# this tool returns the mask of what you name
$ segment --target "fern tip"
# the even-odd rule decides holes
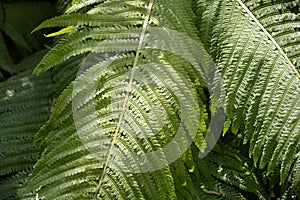
[[[39,65],[33,70],[32,74],[36,75],[40,75],[43,71],[40,65]]]

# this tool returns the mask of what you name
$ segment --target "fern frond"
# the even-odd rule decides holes
[[[1,186],[1,196],[3,199],[7,198],[13,194],[16,194],[25,181],[25,176],[29,174],[28,171],[32,169],[33,164],[38,160],[38,147],[33,147],[33,138],[35,134],[45,121],[47,120],[50,109],[51,99],[51,91],[52,81],[48,73],[39,77],[31,76],[31,69],[18,74],[0,84],[0,100],[1,104],[0,111],[0,146],[1,144],[0,157],[1,161],[0,166],[0,176],[6,178],[1,180],[7,187]]]
[[[138,25],[142,23],[142,21],[141,17],[135,17],[127,18],[119,16],[104,15],[96,14],[79,14],[75,13],[77,14],[70,14],[52,18],[43,22],[36,28],[31,32],[34,32],[43,28],[55,27],[76,26],[84,26],[97,27],[101,26],[106,27],[113,27],[118,25],[121,26],[134,26]]]
[[[94,14],[85,14],[75,13],[67,14],[47,20],[38,26],[33,32],[43,28],[56,27],[76,26],[79,28],[76,29],[59,42],[44,58],[40,63],[35,70],[35,73],[39,74],[63,62],[72,57],[89,52],[98,52],[106,50],[102,40],[116,37],[122,39],[126,42],[125,40],[129,35],[133,36],[135,29],[141,26],[143,22],[143,17],[146,13],[146,5],[141,1],[135,1],[123,2],[124,4],[128,4],[128,6],[119,7],[120,1],[117,0],[105,3],[100,3],[98,7],[89,11]],[[155,26],[159,25],[171,29],[187,33],[192,38],[199,42],[196,28],[191,18],[185,16],[192,16],[192,9],[185,6],[183,2],[172,3],[163,1],[157,3],[161,7],[154,5],[154,13],[150,19],[150,23]],[[112,11],[107,14],[98,14],[97,8]],[[116,47],[121,48],[126,44],[119,41],[119,45],[108,44],[108,47]],[[127,37],[119,34],[127,30]],[[82,3],[87,4],[96,2],[93,1],[89,2],[77,2],[78,4]],[[138,14],[132,14],[132,17],[128,17],[128,13],[132,13],[134,12]],[[140,29],[137,29],[137,34],[140,35]],[[107,51],[118,50],[116,49],[107,49]],[[181,15],[186,17],[178,18]],[[119,9],[115,9],[117,4]],[[126,50],[130,50],[128,46]],[[98,46],[100,49],[96,50]],[[129,11],[127,8],[129,6]]]
[[[246,198],[239,192],[233,187],[227,184],[225,184],[216,180],[212,182],[216,185],[217,189],[218,187],[218,192],[216,193],[220,193],[221,199],[235,200],[246,200]]]
[[[136,54],[134,59],[129,81],[126,89],[126,93],[123,101],[122,110],[120,110],[118,122],[116,126],[114,134],[111,140],[111,145],[107,153],[107,155],[103,169],[103,171],[98,184],[97,189],[97,194],[100,186],[101,187],[102,182],[105,176],[106,172],[108,166],[111,161],[111,157],[113,152],[114,146],[116,144],[118,136],[119,136],[122,124],[125,119],[126,111],[128,109],[129,103],[129,97],[131,94],[132,89],[134,84],[133,84],[135,73],[142,48],[143,42],[148,24],[148,23],[153,5],[153,0],[149,0],[149,5],[147,11],[146,17],[145,17],[141,33],[139,38],[139,42],[136,50]],[[134,106],[138,107],[137,105]],[[137,124],[137,119],[136,122]]]
[[[1,144],[3,148],[1,148],[1,175],[4,175],[13,171],[30,167],[37,157],[37,153],[36,149],[32,147],[32,142],[35,131],[39,129],[43,122],[47,119],[51,101],[50,98],[51,92],[50,94],[51,78],[47,75],[41,77],[43,78],[38,78],[31,75],[29,70],[16,76],[0,84],[1,98],[1,104],[0,113],[1,121],[0,125],[1,129]],[[46,93],[45,88],[47,88]]]
[[[52,50],[46,55],[34,72],[40,73],[53,67],[56,74],[64,73],[64,63],[72,62],[69,66],[85,67],[59,97],[47,122],[35,137],[35,142],[40,142],[42,150],[41,157],[36,164],[25,189],[23,198],[33,199],[37,194],[41,197],[60,199],[89,199],[96,196],[101,199],[150,199],[161,198],[196,199],[200,197],[209,198],[211,194],[206,191],[212,191],[213,198],[245,199],[250,195],[263,199],[269,199],[273,197],[265,187],[267,181],[274,190],[279,181],[287,192],[280,195],[286,199],[298,190],[300,107],[298,52],[299,40],[290,38],[298,35],[298,15],[293,14],[295,0],[283,3],[282,11],[278,11],[280,1],[269,2],[222,0],[198,1],[199,22],[195,22],[196,18],[190,1],[179,1],[157,0],[154,5],[149,25],[182,33],[181,38],[193,38],[193,43],[184,43],[175,37],[170,39],[171,31],[166,35],[159,31],[149,36],[151,28],[146,33],[142,52],[136,50],[139,43],[140,28],[144,20],[147,3],[137,0],[123,1],[79,0],[73,2],[64,15],[46,21],[37,28],[75,26],[71,33],[65,34]],[[171,166],[166,165],[172,160],[163,152],[152,157],[156,162],[140,162],[135,153],[144,154],[166,147],[180,129],[187,130],[192,127],[197,131],[195,144],[201,151],[205,150],[204,136],[207,129],[208,117],[214,113],[208,113],[208,101],[202,87],[214,87],[204,83],[210,70],[210,58],[202,47],[201,40],[217,65],[218,70],[222,75],[227,116],[226,132],[235,134],[244,141],[251,159],[245,157],[241,151],[229,146],[217,146],[206,160],[197,160],[195,155],[199,153],[195,147],[189,150]],[[130,96],[127,90],[129,73],[138,60],[140,66],[137,70],[139,79],[133,82]],[[201,114],[199,124],[195,125],[196,120],[192,118],[181,123],[183,110],[193,117]],[[156,172],[137,174],[131,171],[139,172],[143,169],[154,169],[160,163],[166,167]],[[121,127],[118,121],[123,110],[122,106],[126,95],[128,95],[128,103]],[[184,137],[182,141],[175,144],[174,154],[185,151],[182,147],[186,141]],[[189,93],[196,94],[197,99],[186,98],[184,105],[180,104],[179,96],[194,96]],[[113,159],[107,159],[107,151],[114,154]],[[275,16],[281,24],[271,21],[271,16]],[[56,87],[64,87],[68,83],[63,81]],[[71,79],[74,75],[72,70],[67,76]],[[154,129],[158,134],[148,136]],[[80,56],[85,58],[79,64]],[[186,131],[185,137],[192,137]],[[169,50],[163,47],[170,44]],[[202,175],[206,172],[212,173],[208,175]],[[211,97],[211,104],[215,103]],[[287,27],[292,24],[294,28]],[[138,59],[134,59],[136,53]]]
[[[0,181],[0,190],[1,194],[0,199],[15,199],[19,197],[19,191],[21,191],[27,180],[29,175],[32,170],[31,168],[23,171],[20,171],[12,175],[5,178],[1,178]]]
[[[281,54],[284,58],[288,64],[292,69],[298,77],[299,78],[300,78],[300,74],[299,73],[293,64],[290,60],[290,59],[282,49],[281,47],[274,38],[265,28],[266,24],[264,27],[260,22],[252,13],[247,7],[241,0],[237,0],[240,5],[254,21],[260,28],[273,44]],[[288,19],[291,20],[295,23],[297,23],[295,16]],[[282,19],[282,16],[281,17]]]
[[[272,2],[263,1],[258,3],[254,1],[245,1],[245,3],[253,13],[256,17],[259,20],[272,36],[284,51],[292,62],[297,68],[300,72],[300,39],[300,28],[299,5],[299,1],[294,0],[283,1],[277,0]]]
[[[269,199],[267,193],[261,184],[261,181],[257,181],[262,177],[257,176],[252,170],[253,164],[246,158],[242,156],[240,152],[229,148],[224,146],[223,148],[226,149],[226,153],[214,153],[210,154],[209,159],[211,163],[210,166],[212,169],[211,171],[212,175],[230,185],[236,186],[236,187],[246,191],[251,192],[255,194],[262,199]]]
[[[129,17],[125,8],[122,9],[116,13],[104,14],[72,14],[64,15],[48,20],[44,22],[33,31],[36,31],[43,28],[52,27],[76,26],[77,27],[56,46],[50,52],[41,62],[36,69],[34,73],[40,73],[67,60],[72,57],[88,52],[100,52],[100,50],[105,51],[103,39],[108,39],[118,33],[120,35],[120,31],[128,30],[131,26],[131,35],[133,32],[132,28],[142,25],[143,19],[142,15],[145,10],[141,10],[139,6],[133,9],[140,14]],[[108,47],[122,47],[122,40],[118,41],[121,45],[108,44]],[[122,39],[126,39],[126,36],[118,36]],[[111,9],[116,5],[110,5]],[[83,27],[81,26],[88,26],[94,28]],[[97,51],[97,47],[101,49]],[[111,51],[115,49],[108,50],[106,51]]]
[[[288,178],[292,179],[291,180],[291,183],[292,181],[291,187],[294,188],[295,193],[299,196],[300,196],[300,187],[299,189],[300,181],[300,154],[298,153],[295,157],[296,160],[294,164],[292,172],[292,176]]]
[[[138,40],[134,38],[128,41],[122,38],[119,39],[118,38],[104,41],[100,40],[84,41],[79,41],[77,44],[75,40],[70,44],[64,45],[64,43],[57,45],[57,48],[55,48],[47,54],[34,70],[34,74],[39,74],[49,69],[62,63],[71,58],[85,53],[92,52],[102,53],[107,52],[130,51],[134,50],[138,42]],[[102,35],[98,35],[99,38]]]
[[[95,4],[95,5],[104,3],[104,0],[88,0],[86,1],[78,0],[74,2],[73,1],[71,6],[70,4],[70,9],[69,7],[67,11],[66,9],[66,13],[70,13],[78,11],[81,9],[86,8],[88,6]]]
[[[72,172],[68,173],[69,167],[66,163],[74,164],[74,170],[78,170],[75,166],[81,165],[76,160],[82,157],[92,158],[83,145],[79,141],[73,121],[71,99],[75,97],[72,94],[74,86],[70,86],[63,93],[57,102],[50,119],[38,135],[36,139],[41,138],[44,149],[43,156],[35,166],[31,179],[28,184],[27,191],[33,191],[43,185],[41,190],[38,191],[39,195],[44,195],[50,197],[55,194],[56,181],[63,179],[66,182],[72,182],[78,179]],[[122,132],[122,136],[118,137],[117,144],[120,148],[127,148],[123,151],[149,151],[165,144],[164,140],[154,137],[146,140],[142,139],[136,140],[132,134],[133,133],[142,135],[150,127],[155,127],[153,120],[156,118],[152,112],[148,113],[152,103],[153,99],[159,99],[164,106],[162,108],[168,108],[167,114],[172,120],[173,125],[165,128],[170,131],[177,128],[176,109],[169,106],[169,104],[174,106],[178,103],[176,99],[172,99],[173,94],[162,88],[155,92],[159,88],[153,86],[144,91],[137,87],[129,102],[130,112],[125,116],[129,124],[123,127]],[[122,94],[125,88],[126,79],[123,75],[128,69],[134,56],[131,53],[114,61],[107,72],[103,76],[103,80],[97,85],[102,89],[97,92],[96,99],[98,111],[99,122],[93,121],[89,118],[81,118],[83,127],[76,127],[79,129],[83,128],[88,131],[90,136],[95,135],[97,138],[97,124],[101,124],[101,129],[105,135],[110,135],[115,126],[113,122],[118,116],[118,112],[110,113],[109,108],[115,108],[122,100]],[[127,184],[135,184],[131,181],[148,181],[149,190],[137,188],[130,192],[137,197],[139,193],[148,197],[155,196],[153,191],[158,191],[157,195],[164,197],[176,195],[166,191],[166,185],[172,185],[173,180],[169,170],[165,169],[157,175],[146,174],[137,176],[142,180],[128,179],[128,176],[134,176],[127,173],[121,173],[109,168],[108,176],[103,180],[105,184],[101,184],[100,191],[100,198],[124,198],[130,194],[123,194],[119,191],[128,191],[128,189],[121,188]],[[176,70],[172,73],[165,71],[172,68],[167,68],[157,69],[150,66],[142,73],[152,81],[159,82],[163,81],[161,87],[167,83],[168,87],[185,89],[184,83],[175,83],[181,85],[175,86],[169,75],[176,76]],[[102,168],[98,161],[89,161],[85,160],[82,164],[82,168],[86,170],[92,168],[89,163],[95,167],[95,171],[91,172],[93,176],[81,181],[83,185],[87,182],[97,183],[99,176],[98,168]],[[98,80],[99,71],[99,64],[92,67],[76,79],[78,82],[89,80]],[[95,138],[82,138],[87,147],[94,149],[93,153],[99,156],[104,155],[99,150],[98,145],[104,143],[99,140],[95,143]],[[83,105],[87,105],[92,96],[86,98],[86,102],[76,105],[75,110],[80,109]],[[89,89],[81,85],[78,91],[78,95],[85,93]],[[113,101],[105,101],[105,96],[118,97]],[[121,181],[123,178],[129,183],[123,182],[117,186],[116,180]],[[131,168],[137,166],[133,159],[130,163]],[[121,175],[110,177],[109,173],[116,173]],[[170,180],[159,186],[166,177]],[[89,189],[83,186],[84,193],[88,193]],[[169,138],[166,133],[162,133],[161,137]],[[194,75],[196,71],[192,71],[187,74]],[[66,183],[65,188],[73,187]],[[74,145],[73,140],[78,141]],[[73,190],[69,192],[75,195]],[[92,193],[96,192],[94,187]],[[140,120],[144,118],[145,122]],[[110,187],[105,185],[109,183]]]
[[[254,15],[252,17],[246,7],[242,7],[238,2],[232,1],[226,1],[218,4],[218,12],[214,16],[208,15],[202,15],[203,20],[207,23],[213,19],[217,20],[211,31],[212,37],[212,41],[206,41],[211,49],[214,59],[223,75],[223,85],[227,91],[227,113],[228,117],[231,122],[231,131],[235,133],[240,133],[244,138],[245,143],[250,142],[249,156],[253,156],[254,162],[261,168],[268,166],[268,172],[271,173],[281,163],[281,181],[285,181],[293,160],[292,156],[298,152],[299,138],[300,111],[299,74],[291,62],[290,58],[285,55],[275,38],[271,35],[267,33],[268,27],[265,28],[263,22],[258,22]],[[206,10],[214,10],[215,3],[209,4],[208,2]],[[273,3],[265,4],[265,12],[269,6],[272,7]],[[293,18],[295,24],[297,24],[297,18]],[[202,40],[207,40],[207,37],[203,37]],[[246,2],[247,5],[252,3]]]

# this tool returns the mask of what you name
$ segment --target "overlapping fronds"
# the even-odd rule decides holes
[[[104,145],[111,140],[118,125],[118,118],[122,110],[122,103],[127,90],[128,76],[132,68],[135,54],[131,53],[137,49],[140,31],[139,26],[141,25],[146,6],[141,3],[142,7],[133,6],[130,8],[142,13],[136,16],[139,23],[134,22],[131,27],[124,23],[122,12],[117,10],[116,20],[111,24],[104,22],[111,19],[112,12],[109,16],[97,19],[97,24],[92,24],[85,14],[80,14],[80,19],[74,22],[75,29],[64,37],[44,58],[34,72],[38,73],[58,64],[62,63],[72,57],[88,52],[97,52],[86,57],[83,66],[92,63],[60,96],[48,121],[36,136],[36,142],[41,141],[42,149],[42,156],[37,163],[24,192],[24,199],[38,197],[61,199],[89,199],[96,197],[103,199],[153,199],[157,198],[168,199],[174,199],[177,195],[174,189],[180,185],[190,190],[178,194],[184,198],[192,197],[197,198],[197,189],[192,189],[193,185],[190,179],[187,184],[185,179],[189,179],[183,162],[176,164],[173,171],[164,163],[164,168],[158,171],[139,174],[134,174],[130,171],[145,168],[155,168],[157,164],[167,162],[169,158],[159,157],[147,166],[125,154],[119,155],[121,159],[129,159],[124,162],[115,162],[113,166],[104,167],[106,154],[109,150],[109,146]],[[204,142],[203,135],[206,125],[206,108],[201,99],[206,100],[200,85],[205,86],[198,69],[193,69],[189,62],[181,62],[177,56],[164,52],[149,50],[144,50],[139,60],[139,65],[146,66],[135,73],[141,78],[134,82],[123,124],[115,144],[118,148],[114,152],[148,153],[163,147],[169,142],[179,129],[200,129],[196,136],[199,148],[203,149]],[[69,26],[73,13],[65,17],[61,17],[44,22],[40,27],[63,25]],[[107,65],[106,60],[96,59],[106,52],[129,52],[121,56],[117,56]],[[201,124],[194,123],[195,119],[180,122],[181,113],[180,108],[190,115],[201,116]],[[198,99],[187,99],[190,103],[185,105],[177,99],[176,95],[190,93],[187,97],[191,97],[194,91]],[[87,112],[89,104],[95,100],[96,109],[91,113],[96,115],[98,119],[94,119],[87,115],[81,115],[80,112]],[[96,95],[89,90],[96,82]],[[181,153],[182,144],[178,143],[175,148]],[[79,112],[77,119],[73,112]],[[123,32],[130,28],[132,32]],[[126,6],[123,13],[128,12]],[[86,22],[81,23],[84,16]],[[115,8],[113,2],[110,7]],[[157,65],[150,65],[155,61]],[[165,66],[158,69],[158,65]],[[153,23],[154,16],[150,23]],[[199,109],[195,108],[200,105]]]
[[[134,55],[129,54],[118,59],[110,65],[99,68],[101,63],[97,63],[76,79],[74,83],[65,90],[58,100],[50,119],[37,136],[35,140],[41,140],[44,148],[42,157],[35,166],[34,171],[28,184],[27,191],[36,191],[42,197],[62,199],[67,198],[91,198],[97,192],[97,186],[104,162],[101,158],[106,155],[109,146],[104,146],[108,139],[112,138],[117,124],[118,116],[122,108],[122,103],[127,81],[126,75],[131,66]],[[126,152],[141,152],[145,153],[153,151],[164,146],[172,137],[171,133],[175,133],[180,123],[179,102],[173,96],[180,91],[170,91],[170,87],[189,91],[184,82],[173,82],[180,79],[173,67],[179,71],[187,68],[179,65],[179,59],[168,63],[177,63],[176,67],[172,65],[165,69],[160,70],[150,65],[141,71],[139,77],[148,77],[148,84],[142,85],[134,85],[134,91],[129,100],[129,109],[126,113],[125,120],[117,140],[116,146],[121,149],[116,149],[114,153],[121,151]],[[121,172],[125,169],[136,170],[140,167],[151,168],[151,166],[144,166],[130,159],[123,163],[126,166],[117,166],[121,163],[116,162],[112,169],[108,167],[99,189],[99,197],[106,199],[112,198],[117,199],[140,198],[149,199],[158,197],[168,200],[170,196],[175,198],[174,179],[187,170],[184,165],[176,165],[176,173],[174,177],[168,167],[154,173],[136,174]],[[73,121],[73,112],[88,111],[81,108],[96,100],[96,110],[92,112],[100,119],[96,120],[87,115],[78,114],[76,127]],[[90,84],[98,80],[96,96],[90,92]],[[189,114],[195,113],[194,107],[183,106]],[[148,137],[150,131],[160,132],[157,136]],[[205,116],[205,107],[200,103],[202,116]],[[191,69],[186,75],[194,76],[196,71]],[[166,120],[166,125],[159,126],[160,120]],[[187,121],[184,126],[191,127],[191,121]],[[90,80],[88,85],[82,84],[85,80]],[[202,133],[199,133],[198,139],[200,144]],[[81,101],[76,101],[80,96],[85,98]],[[164,65],[167,66],[167,60],[163,58]],[[202,125],[201,129],[205,129],[205,121]],[[163,158],[159,158],[159,162],[165,162]],[[161,116],[162,109],[166,116]],[[148,59],[139,61],[145,63]],[[75,99],[75,105],[70,101]],[[129,156],[125,154],[119,158]],[[185,183],[179,180],[180,185]],[[150,109],[155,106],[157,110]],[[152,60],[156,57],[153,53]],[[101,71],[106,71],[102,75]],[[176,149],[180,150],[180,145]],[[63,191],[58,194],[58,190]]]
[[[227,112],[228,118],[231,122],[231,131],[240,134],[244,137],[244,143],[250,142],[249,155],[253,157],[255,165],[261,168],[267,167],[267,174],[272,173],[278,165],[281,165],[281,183],[287,181],[292,166],[295,162],[295,156],[299,150],[300,110],[300,92],[299,88],[300,84],[298,56],[300,44],[297,37],[299,24],[298,15],[289,11],[289,6],[295,5],[294,0],[288,3],[276,2],[265,2],[247,1],[245,5],[239,1],[214,2],[206,5],[205,11],[201,11],[204,28],[200,23],[200,30],[204,30],[209,22],[214,21],[213,25],[203,37],[217,64],[223,75],[225,87],[227,91]],[[254,10],[253,15],[247,7]],[[274,9],[281,6],[282,10]],[[213,35],[208,42],[209,35]]]
[[[200,198],[245,199],[249,198],[268,199],[275,197],[288,199],[299,193],[300,175],[299,148],[300,131],[299,22],[299,6],[296,1],[247,1],[235,0],[179,1],[158,0],[149,8],[148,1],[136,0],[122,1],[78,0],[63,6],[64,14],[44,22],[34,30],[52,27],[71,27],[69,32],[55,32],[64,34],[56,44],[42,60],[33,73],[39,74],[54,67],[53,76],[61,80],[60,74],[65,74],[68,80],[62,81],[56,86],[59,91],[66,87],[57,100],[48,121],[35,136],[35,144],[41,145],[41,156],[35,165],[23,192],[23,199],[33,199],[37,197],[49,199],[195,199]],[[207,98],[217,81],[221,81],[227,119],[224,129],[225,137],[241,138],[242,142],[219,144],[207,158],[199,159],[199,152],[205,150],[206,145],[204,139],[208,124],[208,117],[214,115],[214,100]],[[150,153],[167,146],[182,129],[185,134],[171,151],[184,155],[171,165],[174,160],[164,151],[140,161],[140,155]],[[210,57],[215,61],[219,75],[213,84],[205,83],[207,73],[210,69]],[[81,69],[73,82],[66,86],[75,75],[69,67],[79,65]],[[182,34],[180,38],[174,38],[172,31],[165,35],[158,30],[168,29]],[[189,137],[195,139],[193,148],[183,148]],[[197,48],[181,41],[186,37],[191,38]],[[190,134],[190,129],[198,131],[195,137]],[[64,72],[66,63],[70,72]],[[151,29],[157,31],[151,35]],[[161,170],[157,165],[165,166]],[[156,168],[160,170],[148,172]]]

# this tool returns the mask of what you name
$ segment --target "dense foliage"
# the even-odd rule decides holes
[[[57,17],[50,18],[54,13],[50,4],[43,2],[11,2],[1,3],[4,14],[1,19],[0,34],[0,120],[0,199],[196,199],[297,199],[300,195],[300,27],[299,0],[243,0],[72,0],[60,0],[57,4]],[[143,173],[123,172],[117,164],[111,168],[109,155],[101,162],[93,155],[103,155],[103,148],[110,155],[112,148],[105,146],[105,140],[97,135],[98,130],[123,152],[147,153],[165,147],[175,136],[182,124],[186,130],[195,125],[189,119],[182,123],[183,107],[185,112],[192,114],[197,111],[199,118],[196,134],[190,147],[173,163],[159,170]],[[223,134],[209,154],[205,158],[198,157],[210,144],[205,138],[210,131],[209,123],[219,107],[208,92],[216,86],[217,81],[222,81],[222,91],[219,98],[224,101],[226,117]],[[137,62],[148,67],[138,72],[150,83],[139,87],[132,83],[133,90],[126,101],[126,89],[131,84],[127,73],[135,69]],[[95,100],[94,112],[98,119],[83,116],[79,126],[73,112],[91,104]],[[193,104],[182,105],[175,94],[192,90],[196,96],[195,102],[200,106],[196,109]],[[164,37],[157,30],[152,39],[147,38],[147,31],[159,29],[175,31],[182,34],[182,39]],[[210,86],[204,74],[211,70],[211,63],[215,63],[215,78]],[[157,107],[165,113],[164,124],[157,128],[161,122],[156,112],[151,112],[151,107]],[[154,127],[160,134],[137,139],[136,134],[146,135],[147,131]],[[146,44],[168,46],[168,49],[141,48],[140,42]],[[131,159],[124,164],[127,169],[140,166],[139,161]],[[90,94],[88,85],[92,82],[97,82],[96,92]],[[192,63],[193,58],[202,64],[204,73]],[[194,45],[182,42],[186,36],[195,41]],[[123,125],[119,129],[122,120],[123,102],[126,108]],[[78,133],[79,129],[89,137],[84,141]],[[162,155],[159,162],[166,163],[169,159]],[[74,98],[79,96],[82,101],[74,103]],[[33,35],[26,34],[35,27]],[[44,39],[55,36],[52,42]],[[108,59],[96,59],[100,55]],[[179,48],[182,55],[175,54]],[[89,61],[95,57],[93,63],[89,65]],[[182,144],[177,143],[179,151]]]

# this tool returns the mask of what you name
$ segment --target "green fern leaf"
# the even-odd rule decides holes
[[[1,143],[0,157],[1,161],[0,166],[1,186],[3,184],[0,188],[1,197],[4,199],[9,197],[14,198],[13,194],[18,193],[20,187],[22,187],[33,165],[38,159],[38,147],[33,147],[33,137],[43,123],[47,120],[50,109],[51,99],[51,90],[52,82],[48,73],[39,77],[31,76],[31,70],[26,71],[18,74],[0,84],[0,100],[1,104],[0,109],[0,126],[1,130],[0,137],[0,145]]]
[[[294,162],[292,156],[298,152],[299,138],[300,108],[299,99],[299,64],[297,64],[299,43],[294,41],[293,36],[288,41],[284,34],[298,35],[298,28],[292,30],[285,25],[292,24],[296,27],[300,24],[296,15],[290,12],[286,2],[283,13],[274,12],[281,3],[277,3],[249,1],[243,3],[239,1],[220,1],[211,3],[207,2],[201,17],[204,22],[200,24],[200,30],[205,29],[207,24],[214,20],[210,33],[200,36],[214,57],[214,59],[223,75],[223,85],[227,91],[226,101],[228,118],[232,121],[231,132],[240,133],[246,143],[250,141],[249,155],[253,157],[255,164],[262,168],[268,167],[268,173],[273,172],[277,166],[281,164],[281,181],[285,181],[291,166]],[[283,42],[296,51],[290,52],[283,46]],[[280,24],[272,20],[276,13],[276,18],[280,19]],[[215,9],[217,13],[211,14]],[[207,35],[212,35],[210,40]],[[280,34],[276,35],[280,28]],[[249,9],[253,9],[253,14]]]
[[[295,193],[299,194],[299,128],[300,124],[299,61],[299,16],[295,11],[297,1],[264,1],[218,0],[198,1],[197,8],[189,1],[175,1],[159,0],[155,1],[148,25],[171,30],[181,34],[181,39],[188,37],[193,39],[193,44],[182,42],[171,34],[165,35],[157,29],[151,36],[151,28],[140,29],[145,18],[149,17],[147,10],[148,2],[136,0],[130,1],[79,0],[66,7],[67,11],[63,15],[44,22],[34,30],[50,27],[74,26],[73,31],[65,35],[43,59],[34,71],[38,74],[54,67],[54,76],[64,72],[64,64],[74,61],[69,66],[78,65],[86,68],[80,72],[74,81],[62,92],[55,105],[48,121],[35,137],[35,141],[41,143],[42,152],[23,193],[23,199],[39,197],[62,199],[89,199],[96,197],[103,199],[191,199],[204,198],[245,199],[254,195],[260,199],[270,199],[277,195],[283,198],[289,198]],[[202,47],[201,41],[213,59],[221,75],[225,92],[220,94],[225,99],[227,119],[225,130],[225,139],[229,135],[243,140],[249,159],[244,156],[240,149],[220,144],[205,160],[199,160],[199,150],[212,149],[204,139],[208,124],[208,116],[213,115],[216,105],[212,96],[209,103],[203,88],[214,88],[219,76],[212,85],[204,83],[210,71],[210,57]],[[182,125],[186,129],[196,126],[193,119],[181,122],[182,114],[182,105],[177,97],[180,93],[185,94],[194,93],[197,98],[183,105],[185,111],[192,115],[201,114],[194,143],[196,147],[187,150],[186,154],[171,165],[165,153],[159,155],[159,162],[148,163],[147,168],[155,168],[157,164],[166,164],[164,168],[156,172],[135,174],[145,167],[137,158],[131,155],[135,153],[148,153],[166,146],[173,138]],[[133,69],[147,84],[142,85],[128,76]],[[177,142],[173,153],[186,151],[182,147],[185,142],[184,138],[182,143]],[[159,134],[147,137],[150,130],[157,130]],[[57,85],[61,90],[70,80]],[[268,182],[273,193],[269,193],[265,187]],[[137,62],[145,67],[135,69]],[[283,187],[281,193],[276,191],[277,187]],[[153,62],[159,63],[159,67],[149,64]],[[132,88],[132,93],[128,94],[127,88]],[[151,47],[162,47],[158,51]],[[76,118],[73,112],[80,112]],[[116,153],[114,157],[110,158],[111,153]],[[72,71],[68,77],[74,77]],[[169,50],[163,45],[170,45]],[[202,67],[195,68],[195,63]],[[139,39],[140,34],[146,38]],[[210,175],[202,175],[208,171]],[[194,15],[192,7],[198,16]],[[200,44],[199,50],[195,46]]]

